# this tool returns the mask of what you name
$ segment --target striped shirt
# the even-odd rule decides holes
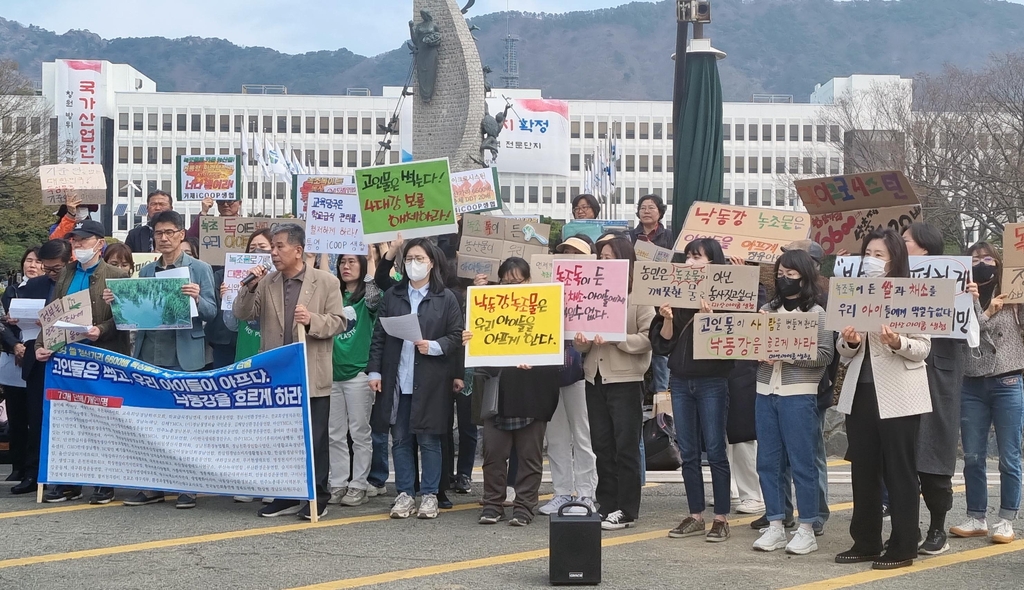
[[[776,361],[773,365],[763,362],[758,366],[756,390],[758,394],[787,396],[792,395],[817,395],[819,383],[835,353],[832,331],[825,328],[826,312],[820,305],[814,305],[809,312],[818,312],[817,359],[809,361]],[[781,308],[775,311],[767,304],[760,309],[769,313],[794,313]]]

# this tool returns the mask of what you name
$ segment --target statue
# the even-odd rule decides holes
[[[424,102],[429,104],[433,98],[437,76],[439,59],[439,53],[438,49],[441,43],[442,36],[429,11],[421,10],[422,23],[417,24],[413,21],[409,21],[410,34],[411,40],[408,45],[413,52],[419,88],[419,96]]]
[[[474,6],[476,0],[468,0],[468,2],[461,10],[461,14],[465,15],[468,11],[468,10]]]
[[[503,127],[503,123],[507,116],[508,111],[512,108],[512,101],[506,98],[506,105],[503,111],[493,116],[489,115],[489,110],[485,102],[484,106],[485,114],[481,123],[481,132],[483,139],[480,146],[480,158],[476,161],[481,165],[487,167],[485,156],[485,152],[491,152],[491,162],[496,161],[500,145],[498,141],[498,137]]]

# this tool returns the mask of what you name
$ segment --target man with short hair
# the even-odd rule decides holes
[[[105,228],[101,223],[87,219],[76,224],[68,234],[76,262],[66,265],[56,279],[54,290],[50,301],[87,290],[90,295],[93,326],[88,330],[88,344],[120,354],[129,354],[129,333],[116,329],[110,305],[103,298],[107,280],[127,278],[128,273],[103,261],[101,256],[105,240]],[[82,498],[82,486],[58,485],[46,493],[44,500],[49,503],[63,502]],[[89,500],[89,504],[107,504],[114,499],[114,489],[110,487],[96,487]],[[36,339],[36,361],[45,362],[52,356],[52,352],[44,348],[41,339]]]
[[[210,211],[216,203],[219,217],[238,217],[241,211],[241,200],[222,200],[214,201],[212,198],[208,197],[201,202],[201,210],[199,214],[193,222],[186,233],[186,237],[199,239],[200,235],[201,218],[210,215]]]
[[[243,321],[259,320],[261,331],[260,353],[299,341],[298,324],[306,327],[307,384],[309,392],[318,516],[324,516],[331,496],[329,484],[329,430],[330,398],[333,379],[333,338],[345,330],[347,324],[339,279],[332,274],[307,265],[304,257],[305,231],[297,224],[283,224],[274,231],[272,243],[272,260],[277,272],[269,273],[264,266],[254,267],[251,272],[257,277],[247,288],[240,289],[233,306],[234,316]],[[257,513],[262,517],[272,517],[299,513],[301,518],[311,519],[311,509],[294,500],[276,499]]]
[[[125,240],[126,245],[135,253],[148,253],[156,251],[153,236],[153,226],[156,216],[161,212],[173,210],[173,199],[169,194],[161,190],[155,190],[147,196],[147,223],[130,230]],[[129,212],[129,215],[134,215],[134,212]]]

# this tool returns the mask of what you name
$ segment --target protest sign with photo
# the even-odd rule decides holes
[[[39,173],[42,192],[43,204],[49,206],[57,206],[65,204],[68,195],[73,193],[78,196],[82,204],[106,204],[107,186],[103,168],[100,164],[56,164],[39,166]]]
[[[458,231],[455,215],[448,160],[444,158],[365,168],[356,171],[356,181],[362,216],[365,240],[374,243],[394,240],[399,232],[406,239],[454,233]]]
[[[248,217],[224,217],[202,216],[200,220],[200,260],[212,265],[218,266],[223,264],[226,254],[233,252],[244,252],[251,236],[254,232],[268,228],[272,230],[283,224],[295,224],[305,228],[305,220],[290,218]]]
[[[955,314],[954,301],[955,282],[943,279],[895,278],[856,278],[834,277],[830,279],[826,327],[838,333],[850,325],[860,332],[879,332],[883,324],[900,334],[929,334],[939,336],[947,336],[953,331]]]
[[[637,260],[645,260],[657,262],[670,262],[674,254],[672,250],[660,247],[648,241],[638,240],[634,245],[634,249]]]
[[[719,242],[726,257],[738,257],[746,261],[772,265],[781,254],[783,247],[794,241],[806,239],[811,227],[808,213],[726,205],[715,203],[696,202],[690,208],[683,228],[679,233],[674,250],[681,253],[688,243],[696,239],[713,238]]]
[[[638,260],[634,265],[633,276],[633,290],[630,301],[634,304],[660,306],[669,302],[674,308],[699,309],[703,298],[714,310],[733,311],[757,311],[758,286],[760,270],[757,266],[721,265],[692,266],[684,264]]]
[[[88,289],[54,301],[44,307],[38,314],[43,342],[43,346],[49,350],[56,351],[68,344],[86,339],[86,331],[93,325],[90,295]]]
[[[200,201],[209,198],[219,201],[233,201],[241,199],[241,170],[236,155],[177,155],[177,199],[181,201]]]
[[[610,342],[620,342],[626,339],[627,310],[629,293],[629,274],[630,260],[568,260],[556,259],[553,263],[553,280],[564,285],[565,337],[570,340],[579,332],[591,340],[597,335]]]
[[[163,491],[299,499],[313,499],[314,488],[308,396],[303,345],[297,343],[262,353],[242,362],[218,370],[188,373],[165,370],[123,355],[83,345],[73,345],[56,354],[46,366],[39,477],[39,483],[102,486]]]
[[[132,278],[127,279],[109,279],[106,286],[114,294],[114,301],[110,304],[117,330],[172,330],[189,329],[193,327],[191,307],[193,299],[181,292],[183,287],[190,282],[187,278]]]
[[[233,310],[233,303],[241,287],[241,282],[255,266],[271,264],[271,255],[264,253],[228,253],[224,262],[224,276],[223,283],[227,289],[221,299],[221,310]]]
[[[859,174],[850,174],[795,181],[796,190],[812,219],[813,227],[810,238],[821,245],[826,255],[833,254],[840,250],[852,252],[859,251],[863,237],[876,228],[890,228],[898,231],[921,218],[921,206],[911,184],[901,171],[876,171]]]
[[[502,205],[497,168],[488,168],[452,173],[451,180],[456,214],[463,214],[501,209]]]
[[[310,193],[306,221],[306,252],[324,254],[347,254],[366,255],[368,250],[363,238],[363,230],[358,197],[354,195],[321,193]]]
[[[695,359],[718,359],[767,361],[772,360],[809,361],[818,357],[817,343],[819,312],[797,312],[768,314],[732,313],[696,314],[693,321],[694,329],[693,355]]]
[[[291,195],[292,199],[292,215],[301,219],[305,219],[308,198],[311,193],[328,193],[356,195],[354,176],[337,176],[306,174],[292,175]]]
[[[474,334],[466,348],[465,367],[513,367],[523,364],[534,366],[560,366],[564,363],[563,348],[563,284],[537,284],[474,286],[467,288],[467,328]]]

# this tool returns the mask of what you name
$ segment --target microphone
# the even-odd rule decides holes
[[[245,278],[240,281],[240,286],[244,287],[248,285],[257,279],[257,277],[254,273],[250,272]],[[260,265],[269,272],[273,267],[270,261],[266,261]]]

